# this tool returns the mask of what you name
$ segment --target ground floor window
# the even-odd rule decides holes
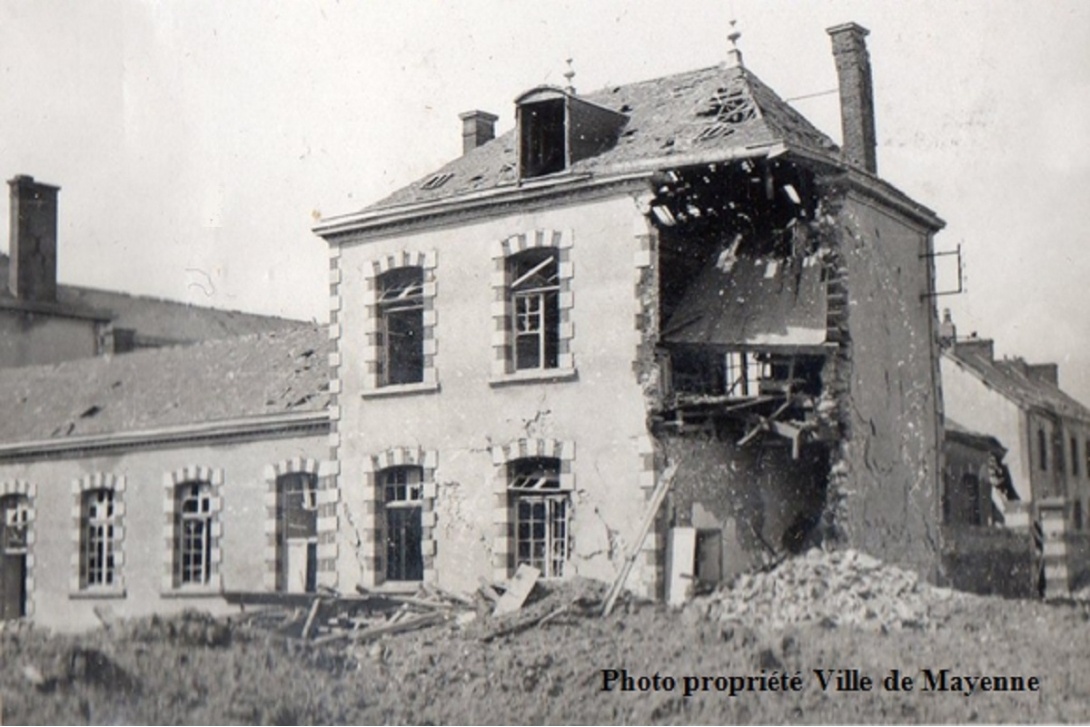
[[[0,620],[9,620],[26,616],[27,578],[27,558],[29,515],[29,503],[26,497],[19,495],[11,495],[0,498]]]
[[[378,474],[383,493],[385,514],[386,564],[386,580],[391,581],[423,581],[424,568],[422,543],[423,535],[422,515],[423,503],[422,467],[414,466],[389,467]]]
[[[94,489],[83,493],[81,519],[82,523],[80,565],[81,586],[87,588],[114,585],[116,576],[115,542],[116,514],[113,491],[108,489]]]
[[[512,499],[515,521],[515,549],[516,565],[525,563],[538,569],[545,578],[563,577],[569,551],[569,494],[560,491],[560,460],[552,458],[524,458],[509,463],[509,495]]]
[[[205,584],[210,581],[212,553],[212,488],[209,482],[187,482],[178,485],[176,492],[178,500],[176,512],[177,537],[176,556],[180,584]]]
[[[277,591],[314,593],[317,588],[317,477],[314,473],[297,472],[282,475],[277,478],[277,528],[280,571],[277,578]]]

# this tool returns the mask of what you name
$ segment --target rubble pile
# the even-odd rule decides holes
[[[934,587],[920,580],[915,573],[891,566],[863,553],[849,549],[830,552],[815,548],[802,556],[789,558],[768,572],[741,575],[731,583],[709,596],[694,600],[690,607],[704,610],[707,619],[723,622],[741,621],[751,626],[779,629],[792,624],[815,622],[831,627],[850,626],[881,631],[909,628],[922,629],[932,626],[931,607],[939,602],[961,597],[948,589]]]

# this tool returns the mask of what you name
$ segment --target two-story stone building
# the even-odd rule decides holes
[[[363,211],[321,221],[315,232],[329,242],[331,265],[332,458],[338,462],[337,572],[340,583],[395,587],[423,580],[468,590],[482,578],[508,578],[520,562],[534,565],[547,577],[613,577],[636,540],[650,493],[669,464],[677,465],[670,494],[629,582],[647,593],[662,593],[670,532],[689,527],[695,536],[672,563],[709,582],[765,563],[815,540],[835,538],[933,575],[938,567],[941,418],[937,325],[933,304],[932,238],[942,220],[877,176],[870,64],[861,27],[850,23],[830,29],[840,83],[844,144],[839,148],[745,68],[736,47],[719,66],[581,95],[572,88],[536,87],[516,98],[516,128],[494,139],[495,115],[479,111],[463,114],[464,155]]]

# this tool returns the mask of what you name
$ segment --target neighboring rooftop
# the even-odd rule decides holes
[[[1090,409],[1063,391],[1058,386],[1034,371],[1034,367],[1019,357],[996,359],[991,355],[991,341],[983,339],[960,339],[952,346],[944,350],[944,354],[980,378],[985,385],[1026,408],[1035,407],[1051,411],[1062,416],[1090,423]]]
[[[134,345],[138,348],[218,339],[257,333],[304,328],[311,324],[302,321],[194,305],[144,296],[78,286],[57,285],[56,301],[48,304],[32,304],[37,308],[112,321],[113,328],[134,331]],[[8,277],[9,257],[0,252],[0,306],[7,305],[23,307],[28,305],[14,298],[4,282]]]
[[[151,349],[118,356],[88,358],[49,365],[0,370],[0,401],[4,402],[4,416],[0,418],[0,443],[7,444],[136,431],[190,424],[200,424],[289,412],[319,412],[329,405],[328,355],[330,348],[326,327],[312,326],[205,342],[188,346]]]

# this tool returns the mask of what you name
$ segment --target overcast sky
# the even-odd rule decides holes
[[[825,28],[851,19],[869,28],[876,101],[879,174],[948,221],[936,242],[941,250],[964,244],[968,293],[938,300],[952,309],[960,330],[995,338],[998,353],[1060,363],[1062,385],[1090,404],[1090,259],[1085,211],[1090,208],[1090,2],[791,0],[501,2],[497,0],[423,1],[113,0],[0,0],[0,175],[29,174],[60,187],[60,281],[220,306],[325,321],[328,295],[326,245],[309,231],[316,218],[359,210],[461,153],[459,112],[478,108],[498,113],[500,131],[513,125],[513,98],[539,83],[563,83],[564,59],[572,57],[581,92],[713,65],[725,58],[729,18],[737,16],[745,64],[787,100],[834,89],[837,81]],[[827,93],[793,103],[832,138],[840,138],[836,96]],[[7,229],[8,205],[2,204],[0,229]]]

